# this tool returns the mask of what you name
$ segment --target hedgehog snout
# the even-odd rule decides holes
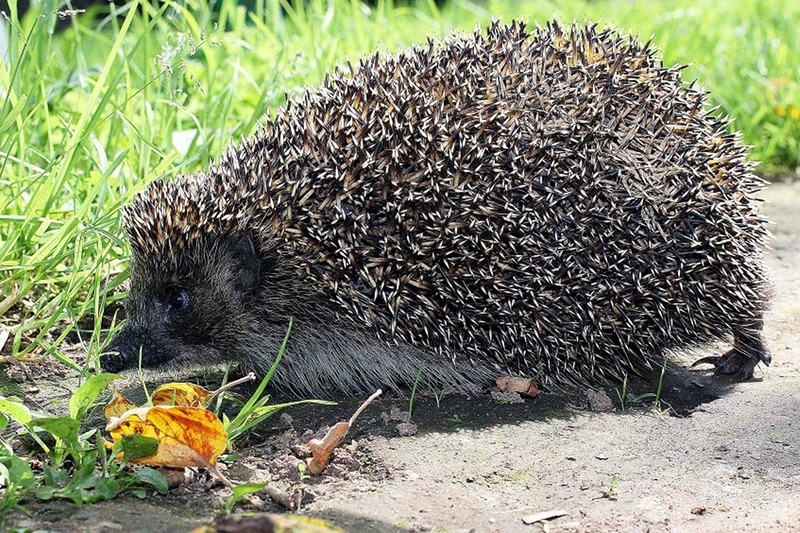
[[[100,362],[103,370],[110,372],[118,372],[139,366],[140,358],[142,367],[150,367],[165,363],[171,359],[168,348],[155,340],[154,332],[144,328],[123,327],[104,352]]]

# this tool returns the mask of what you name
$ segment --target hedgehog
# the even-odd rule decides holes
[[[707,349],[715,341],[733,342],[730,351],[698,361],[715,365],[715,374],[751,378],[758,363],[771,363],[762,333],[769,288],[762,257],[770,234],[756,194],[766,185],[757,175],[738,134],[728,132],[729,120],[708,107],[706,92],[682,81],[682,66],[666,67],[650,43],[593,24],[527,26],[518,21],[426,43],[394,55],[377,54],[336,70],[317,88],[290,99],[249,138],[230,148],[206,171],[151,183],[122,213],[132,251],[125,323],[101,360],[106,370],[231,362],[262,371],[272,365],[291,320],[291,336],[273,381],[297,394],[358,393],[381,386],[400,390],[418,382],[477,391],[502,374],[532,377],[543,387],[599,386],[662,366],[675,351]]]

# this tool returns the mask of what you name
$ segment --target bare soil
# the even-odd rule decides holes
[[[755,380],[742,383],[711,377],[711,370],[687,370],[688,357],[667,372],[660,408],[634,403],[635,396],[657,391],[658,375],[631,383],[624,411],[616,390],[546,394],[522,402],[501,404],[489,397],[467,398],[455,396],[415,398],[412,417],[417,433],[399,437],[397,411],[408,409],[408,399],[382,398],[366,410],[350,435],[358,445],[342,451],[322,477],[301,480],[296,467],[311,431],[347,418],[358,402],[346,402],[334,407],[308,406],[294,410],[251,437],[240,462],[228,466],[228,476],[237,481],[270,480],[272,488],[301,503],[299,512],[326,519],[349,531],[539,532],[634,531],[726,532],[731,531],[800,531],[800,349],[800,186],[776,182],[764,194],[775,237],[768,259],[775,285],[774,304],[766,320],[766,336],[774,356],[771,367],[757,369]],[[163,497],[154,494],[143,501],[127,495],[111,502],[79,507],[63,502],[29,504],[30,515],[15,513],[7,526],[58,531],[186,531],[217,518],[226,489],[197,482]],[[66,376],[37,379],[38,393],[33,398],[48,405],[67,396]],[[287,511],[264,494],[239,508],[245,511]],[[525,524],[524,518],[552,509],[566,512],[548,523]]]

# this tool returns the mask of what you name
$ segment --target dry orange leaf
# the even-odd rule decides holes
[[[537,396],[539,391],[537,386],[533,379],[521,377],[504,375],[496,378],[496,385],[500,391],[512,391],[532,397]]]
[[[151,399],[152,406],[170,406],[207,407],[209,399],[216,393],[207,390],[200,386],[189,383],[169,383],[159,386],[153,393]]]
[[[137,408],[135,404],[129,401],[123,396],[119,392],[115,387],[113,393],[112,400],[108,403],[104,409],[104,415],[107,421],[114,417],[119,417],[129,410]]]
[[[182,467],[214,467],[218,456],[225,450],[227,443],[227,435],[222,423],[214,413],[202,408],[179,406],[156,406],[129,410],[120,417],[109,421],[107,429],[115,442],[127,435],[137,434],[157,439],[159,444],[156,454],[135,460],[134,462],[155,466]]]
[[[114,390],[115,396],[103,411],[107,420],[107,429],[115,444],[128,435],[140,435],[158,440],[158,450],[152,455],[131,461],[152,466],[176,468],[201,467],[208,469],[227,486],[233,486],[215,467],[217,459],[227,446],[228,437],[223,425],[217,416],[206,408],[211,398],[243,382],[255,379],[255,375],[251,373],[244,378],[228,384],[213,392],[189,383],[168,383],[157,388],[151,398],[152,407],[137,407]],[[110,443],[106,443],[110,449],[114,446]]]

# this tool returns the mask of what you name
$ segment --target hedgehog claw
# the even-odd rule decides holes
[[[759,319],[744,327],[734,328],[733,335],[733,348],[720,356],[711,356],[702,358],[693,363],[692,367],[702,364],[712,364],[715,368],[714,376],[738,374],[739,379],[743,381],[752,378],[756,366],[761,362],[766,366],[770,365],[772,357],[764,341],[762,333],[763,322]]]
[[[720,356],[710,356],[702,358],[694,362],[691,366],[694,367],[700,364],[711,364],[715,366],[714,376],[738,374],[741,380],[746,380],[751,378],[755,367],[759,360],[748,357],[734,348]]]
[[[690,365],[690,369],[702,364],[710,364],[716,367],[720,365],[721,361],[724,356],[707,356],[697,360]]]
[[[771,353],[765,348],[759,353],[754,356],[747,355],[737,348],[733,348],[721,356],[712,356],[704,357],[694,362],[691,366],[692,367],[702,364],[711,364],[715,366],[714,376],[738,374],[739,379],[743,381],[747,380],[753,377],[755,367],[760,361],[768,367],[771,361]]]

